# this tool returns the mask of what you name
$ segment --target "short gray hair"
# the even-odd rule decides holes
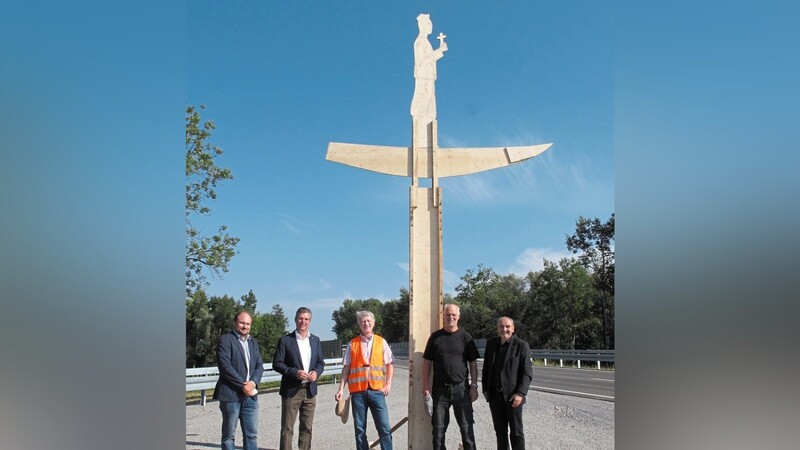
[[[295,320],[297,320],[300,315],[306,313],[308,313],[311,317],[312,313],[311,310],[307,307],[301,307],[297,309],[295,316]]]
[[[443,310],[443,311],[447,310],[448,307],[452,307],[455,308],[456,312],[458,312],[460,315],[460,306],[454,303],[448,303],[444,305]]]
[[[364,311],[360,311],[356,312],[357,322],[361,323],[360,322],[363,317],[368,316],[372,319],[373,323],[375,320],[375,318],[373,313],[369,311],[365,310]]]

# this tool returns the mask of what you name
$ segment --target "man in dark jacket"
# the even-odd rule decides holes
[[[489,404],[497,440],[497,449],[509,450],[509,437],[508,430],[510,425],[511,449],[516,450],[525,450],[525,440],[523,428],[522,409],[532,378],[532,367],[529,355],[529,343],[513,335],[514,331],[514,321],[508,317],[501,317],[498,321],[498,336],[489,340],[486,345],[482,375],[482,391]]]
[[[291,450],[295,424],[299,414],[299,430],[297,443],[300,450],[309,450],[311,446],[317,390],[317,380],[323,374],[325,364],[322,354],[321,343],[319,337],[309,332],[312,314],[308,307],[299,307],[295,316],[296,331],[279,338],[273,360],[273,369],[282,375],[279,393],[281,397],[281,425],[279,445],[280,450]]]
[[[258,413],[257,388],[263,373],[263,363],[257,342],[249,334],[252,320],[249,312],[241,311],[234,317],[233,330],[221,336],[218,342],[216,354],[219,376],[214,392],[213,398],[219,400],[219,406],[222,413],[222,427],[221,450],[235,450],[234,442],[237,420],[242,422],[243,446],[244,450],[257,450]]]

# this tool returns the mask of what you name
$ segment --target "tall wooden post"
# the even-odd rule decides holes
[[[442,193],[437,181],[443,177],[469,174],[510,165],[532,158],[548,149],[551,144],[518,147],[438,148],[438,126],[436,118],[434,82],[436,78],[436,61],[442,57],[447,48],[443,34],[439,34],[440,47],[434,51],[428,41],[432,26],[428,14],[422,14],[417,17],[420,33],[414,44],[415,62],[415,90],[411,105],[412,125],[412,142],[410,147],[383,146],[329,142],[326,160],[386,174],[412,177],[409,193],[409,290],[410,294],[409,331],[408,448],[422,450],[430,448],[432,441],[431,417],[426,414],[422,389],[422,357],[428,337],[443,325],[443,304]],[[419,178],[431,178],[431,187],[420,187]]]

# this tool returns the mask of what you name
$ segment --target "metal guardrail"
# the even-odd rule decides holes
[[[530,359],[544,360],[546,366],[549,360],[558,360],[561,367],[565,361],[578,361],[578,367],[581,367],[581,362],[590,361],[596,362],[599,369],[601,363],[615,363],[615,350],[568,350],[546,349],[532,349],[529,354]],[[408,358],[409,352],[407,342],[389,343],[395,358]],[[475,339],[480,356],[483,357],[487,339]],[[344,345],[343,352],[346,347]]]
[[[186,392],[195,391],[201,391],[200,398],[201,405],[205,405],[207,401],[206,391],[214,388],[219,377],[219,370],[217,366],[212,367],[190,368],[186,368]],[[343,367],[342,362],[342,358],[329,358],[324,359],[325,365],[325,371],[322,376],[333,375],[333,384],[337,384],[337,378],[341,373]],[[260,383],[264,383],[281,380],[282,375],[272,369],[272,363],[263,363],[264,371]],[[329,369],[333,373],[326,373]]]
[[[544,360],[544,365],[547,366],[547,359],[559,360],[559,364],[562,368],[564,360],[571,361],[577,361],[579,369],[581,366],[581,361],[595,361],[599,370],[601,366],[601,362],[615,363],[615,350],[558,350],[537,349],[529,351],[529,357],[532,359],[540,359]]]

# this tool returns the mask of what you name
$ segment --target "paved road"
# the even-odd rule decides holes
[[[614,402],[564,395],[532,390],[523,409],[523,419],[526,433],[526,449],[574,449],[579,448],[614,449]],[[333,413],[335,403],[333,399],[337,386],[327,384],[320,385],[314,424],[313,448],[322,450],[335,449],[349,449],[355,446],[352,418],[345,424]],[[186,450],[219,449],[221,419],[218,403],[212,400],[204,406],[194,403],[186,405]],[[280,398],[275,390],[259,394],[259,450],[275,450],[278,446],[278,434],[280,418]],[[407,415],[408,389],[408,371],[397,365],[392,391],[387,400],[391,424],[396,424]],[[495,437],[491,422],[488,403],[480,399],[473,404],[475,412],[475,432],[478,449],[495,448]],[[447,448],[457,450],[460,439],[455,419],[451,417],[451,425],[448,429],[446,438]],[[403,425],[394,434],[394,449],[407,449],[407,426]],[[368,417],[368,440],[372,442],[378,438],[371,417]],[[237,445],[241,446],[241,432],[237,430]]]
[[[534,374],[531,389],[548,392],[611,401],[615,401],[615,372],[606,370],[548,367],[534,366]]]
[[[615,401],[615,372],[608,370],[600,370],[589,368],[582,369],[538,366],[533,366],[533,381],[531,385],[531,389],[565,395],[569,395],[608,401]],[[407,361],[397,361],[396,366],[408,367]],[[482,370],[483,360],[479,358],[478,363],[479,374]]]

